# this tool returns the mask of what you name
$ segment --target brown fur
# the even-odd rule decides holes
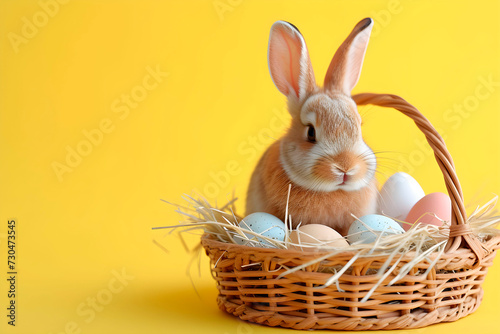
[[[259,211],[270,213],[283,220],[285,219],[286,203],[289,185],[292,184],[289,203],[289,213],[292,217],[293,228],[300,224],[323,224],[333,228],[343,235],[346,235],[350,225],[354,220],[351,213],[359,217],[363,216],[368,209],[376,190],[375,180],[371,185],[356,191],[347,192],[342,190],[331,192],[314,192],[293,184],[284,171],[280,161],[280,140],[269,147],[260,161],[254,175],[258,179],[261,195],[265,201]]]
[[[289,187],[291,185],[288,213],[292,216],[293,228],[300,224],[323,224],[333,228],[343,235],[347,234],[349,226],[354,220],[353,215],[360,217],[375,210],[377,188],[375,179],[369,167],[367,157],[372,153],[363,142],[361,135],[361,120],[354,101],[350,98],[350,91],[357,82],[373,21],[366,18],[358,24],[336,53],[328,70],[324,88],[317,87],[304,40],[296,28],[285,22],[278,21],[272,27],[268,54],[271,76],[278,89],[289,98],[289,112],[292,116],[291,127],[285,136],[270,147],[260,160],[252,176],[247,197],[247,214],[258,211],[271,213],[284,221]],[[316,142],[309,142],[306,135],[309,124],[316,128]]]

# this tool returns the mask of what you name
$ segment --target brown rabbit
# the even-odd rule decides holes
[[[289,210],[295,228],[298,224],[325,224],[345,235],[353,219],[351,213],[359,217],[376,211],[376,198],[377,190],[375,176],[376,158],[373,152],[363,141],[361,130],[361,118],[351,97],[351,91],[358,81],[373,22],[369,17],[357,24],[335,54],[326,74],[323,89],[317,86],[304,39],[296,27],[284,21],[277,21],[271,28],[268,52],[269,71],[276,86],[288,99],[288,108],[292,117],[291,126],[285,135],[269,147],[260,160],[252,176],[247,197],[247,214],[254,212],[267,212],[284,220],[288,188],[291,183]]]

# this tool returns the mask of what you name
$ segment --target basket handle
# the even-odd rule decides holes
[[[445,183],[451,200],[452,208],[451,221],[449,239],[446,246],[445,251],[450,252],[454,251],[463,245],[470,248],[474,252],[477,257],[477,261],[476,266],[480,264],[485,254],[482,246],[479,240],[475,237],[466,221],[467,217],[463,199],[463,193],[457,176],[452,158],[448,151],[443,139],[427,118],[412,105],[402,98],[396,95],[386,94],[363,93],[352,96],[353,100],[359,105],[373,104],[378,106],[394,108],[412,119],[425,136],[428,143],[434,152],[435,158],[443,174]]]

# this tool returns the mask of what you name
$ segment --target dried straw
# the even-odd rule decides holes
[[[277,278],[285,277],[290,274],[321,262],[338,254],[349,252],[354,254],[351,260],[342,267],[336,269],[326,283],[315,288],[322,288],[338,283],[339,278],[349,269],[354,262],[360,258],[364,258],[385,256],[388,258],[377,272],[380,279],[364,297],[361,302],[367,301],[378,287],[398,266],[401,259],[411,252],[413,259],[400,268],[398,273],[386,286],[390,286],[396,283],[413,269],[416,264],[423,262],[429,263],[428,269],[422,274],[427,275],[441,257],[448,239],[450,222],[443,220],[443,225],[439,227],[434,225],[418,224],[410,228],[406,233],[398,234],[386,234],[380,231],[368,230],[376,236],[376,240],[371,243],[364,243],[358,242],[342,248],[329,247],[326,243],[322,244],[319,240],[314,249],[322,252],[322,255],[314,258],[310,261],[282,272]],[[176,212],[187,218],[179,225],[157,227],[153,229],[180,229],[184,232],[198,230],[222,242],[238,245],[235,241],[236,236],[248,246],[265,248],[274,247],[280,249],[295,249],[300,248],[307,249],[304,244],[294,243],[289,240],[291,230],[291,216],[285,223],[285,240],[281,241],[269,238],[239,225],[243,218],[236,214],[234,207],[237,198],[233,198],[220,208],[212,205],[203,196],[193,197],[185,194],[184,199],[188,205],[181,206],[170,203],[178,208]],[[478,206],[469,216],[467,222],[476,236],[483,242],[495,235],[500,235],[500,231],[495,228],[500,221],[500,216],[495,216],[495,207],[498,197],[496,196],[482,207]],[[252,237],[258,237],[262,242]],[[286,207],[288,211],[288,198]],[[353,215],[353,221],[357,218]]]

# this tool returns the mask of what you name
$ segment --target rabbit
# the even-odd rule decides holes
[[[270,146],[260,159],[251,177],[247,195],[246,214],[257,212],[267,212],[284,220],[290,183],[291,187],[288,204],[288,213],[292,219],[292,227],[296,228],[298,224],[325,224],[345,236],[354,219],[351,214],[359,217],[376,212],[377,186],[375,175],[377,163],[374,152],[364,142],[361,131],[361,118],[351,97],[351,91],[358,81],[373,23],[372,18],[365,18],[356,25],[351,33],[336,52],[329,66],[322,89],[317,86],[304,38],[295,26],[285,21],[276,21],[271,28],[268,50],[268,61],[270,74],[275,85],[288,99],[288,110],[292,117],[290,127],[285,135]]]

